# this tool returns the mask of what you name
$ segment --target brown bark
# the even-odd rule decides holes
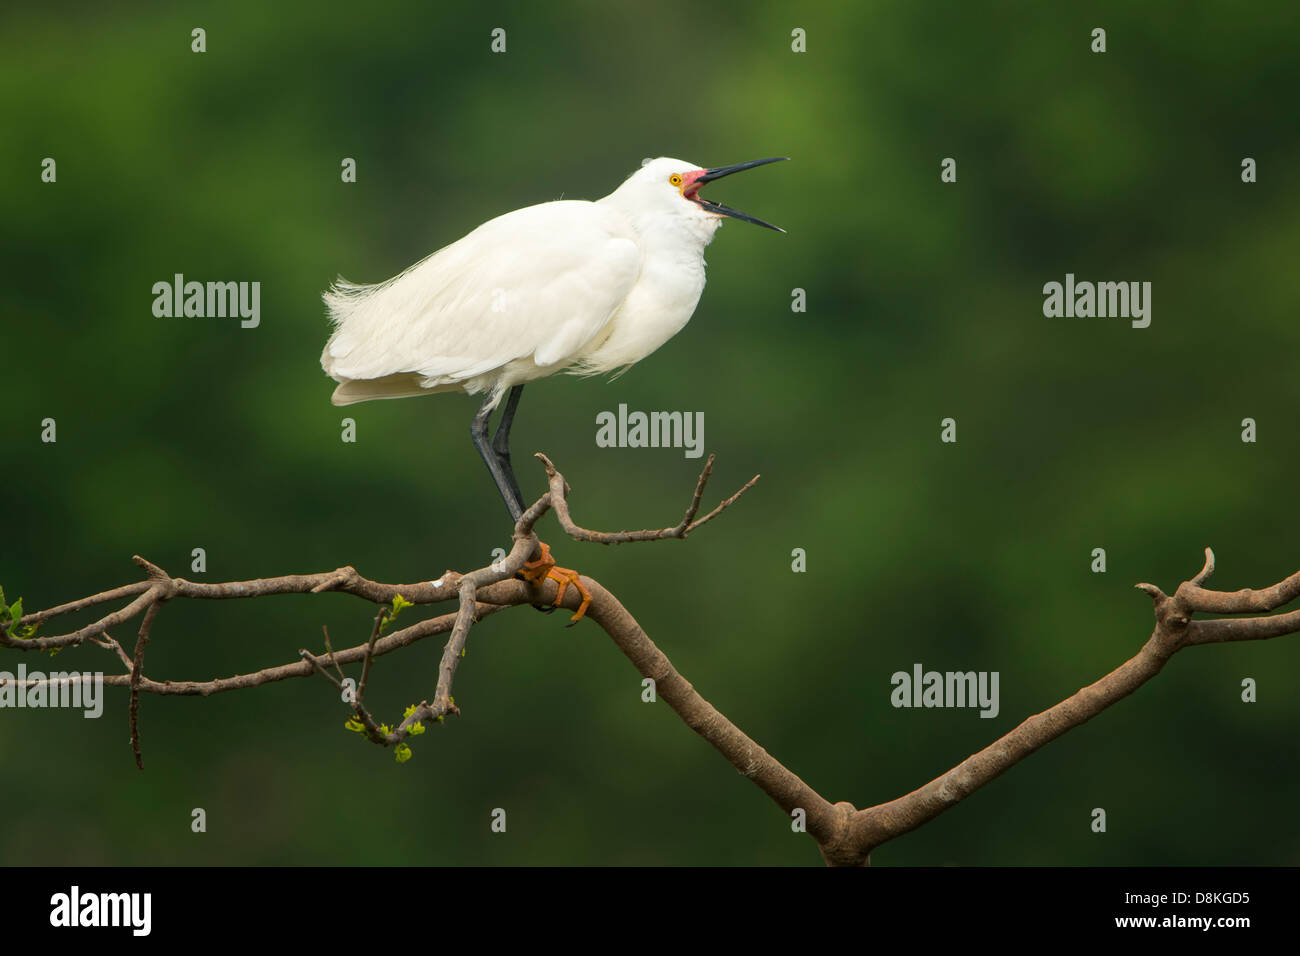
[[[701,519],[696,518],[714,459],[709,456],[684,517],[676,526],[656,530],[600,532],[579,527],[569,514],[567,482],[542,455],[551,489],[518,520],[510,553],[500,563],[463,574],[447,570],[438,580],[395,585],[369,580],[349,566],[329,572],[220,583],[197,583],[174,577],[139,556],[133,560],[146,572],[146,580],[23,616],[18,626],[42,623],[76,611],[129,598],[127,605],[76,631],[48,637],[18,638],[0,623],[0,645],[19,650],[53,649],[90,641],[116,657],[124,671],[104,677],[107,685],[129,687],[132,748],[142,768],[138,719],[140,694],[204,696],[317,673],[341,688],[342,664],[362,662],[362,676],[352,710],[371,741],[383,746],[403,745],[416,725],[459,713],[450,691],[473,623],[510,606],[553,603],[559,586],[551,579],[534,586],[514,576],[539,546],[533,525],[549,510],[555,510],[563,528],[575,539],[605,544],[683,538],[731,505],[757,481],[757,476]],[[873,849],[928,822],[1051,741],[1103,711],[1157,675],[1172,656],[1187,646],[1283,636],[1300,630],[1300,610],[1273,616],[1193,621],[1193,613],[1235,614],[1273,611],[1300,596],[1300,571],[1264,590],[1212,591],[1202,586],[1214,570],[1214,556],[1207,547],[1204,568],[1169,596],[1151,584],[1136,585],[1153,599],[1156,621],[1153,633],[1137,654],[1097,681],[1021,724],[940,776],[895,800],[859,810],[846,800],[832,804],[713,707],[672,664],[618,599],[593,579],[581,578],[592,597],[587,616],[602,628],[642,676],[654,680],[656,695],[789,815],[801,811],[827,865],[866,865]],[[389,607],[397,595],[417,606],[457,600],[457,610],[381,635],[390,609],[381,608],[367,641],[335,652],[326,633],[324,654],[302,650],[298,660],[243,675],[199,681],[154,681],[144,675],[145,650],[161,607],[171,599],[218,600],[337,591]],[[364,692],[374,661],[432,635],[449,633],[431,699],[424,700],[392,730],[379,723],[364,706]],[[109,629],[144,614],[131,657],[108,634]],[[575,609],[582,597],[571,587],[561,604]]]

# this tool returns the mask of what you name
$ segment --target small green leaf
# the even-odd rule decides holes
[[[412,602],[407,601],[402,595],[396,594],[393,598],[390,607],[384,609],[384,618],[380,626],[381,634],[394,621],[403,609],[414,606]]]
[[[395,758],[398,763],[403,763],[410,759],[412,752],[408,744],[402,743],[395,748]]]
[[[421,722],[417,721],[410,726],[409,731],[410,735],[419,735],[424,733],[426,729]]]
[[[19,621],[22,617],[22,601],[21,597],[10,607],[10,613],[11,619],[15,622]]]
[[[410,717],[416,710],[416,705],[412,704],[406,708],[403,714],[403,717],[406,718]]]
[[[350,718],[345,724],[345,728],[353,732],[359,733],[364,732],[365,729],[364,724],[355,718]]]

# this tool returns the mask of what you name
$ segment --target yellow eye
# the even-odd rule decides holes
[[[682,176],[678,174],[674,174],[669,177],[669,183],[675,186],[680,186],[682,183]]]

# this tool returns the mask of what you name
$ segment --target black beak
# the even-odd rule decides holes
[[[687,197],[709,212],[745,221],[780,232],[786,232],[779,227],[726,206],[706,200],[697,195],[699,187],[705,184],[732,174],[775,162],[788,160],[788,157],[774,157],[737,164],[708,169],[704,174],[694,181]]]

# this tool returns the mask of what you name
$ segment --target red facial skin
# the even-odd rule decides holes
[[[681,190],[684,197],[690,199],[694,199],[699,187],[693,185],[698,178],[708,171],[704,169],[696,169],[682,174],[682,183]]]

